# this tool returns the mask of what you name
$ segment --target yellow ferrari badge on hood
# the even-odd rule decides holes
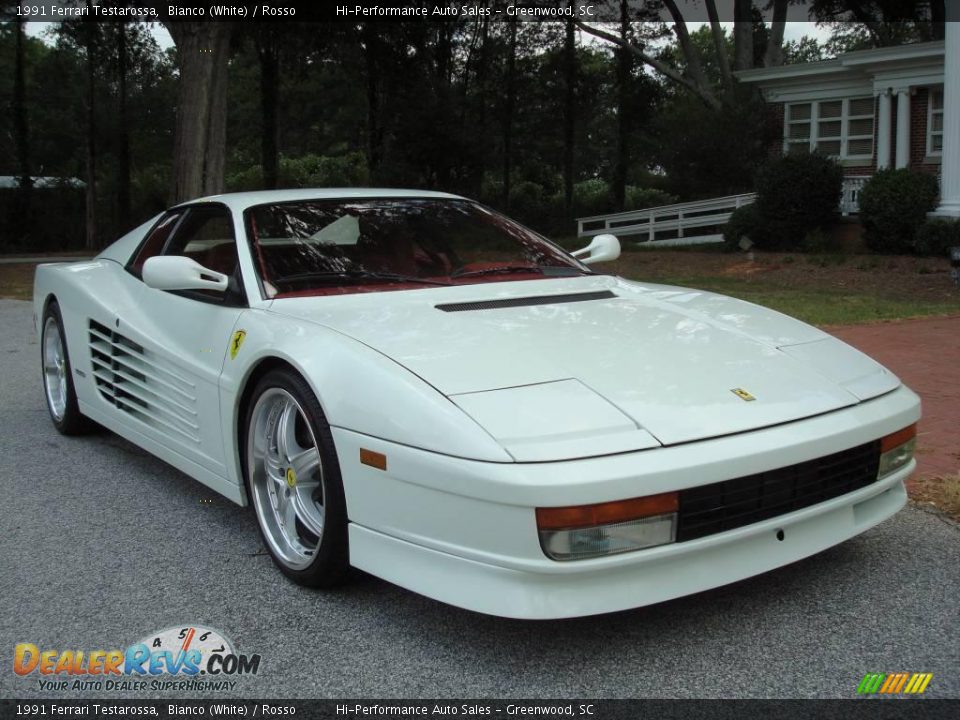
[[[745,401],[752,401],[756,400],[755,396],[745,390],[741,388],[735,388],[730,391],[740,398]]]
[[[230,342],[230,348],[229,350],[231,359],[235,359],[245,338],[246,334],[245,330],[237,330],[233,335]]]

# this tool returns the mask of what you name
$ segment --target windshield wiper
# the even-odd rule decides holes
[[[275,279],[274,283],[298,282],[312,280],[343,280],[348,279],[377,280],[387,282],[403,282],[442,286],[449,286],[451,283],[395,273],[353,269],[355,270],[321,271],[315,271],[299,273],[280,277]]]
[[[454,272],[449,276],[452,278],[457,278],[497,274],[518,273],[522,272],[529,273],[538,273],[543,274],[543,270],[540,266],[517,265],[506,265],[474,270],[459,270]]]

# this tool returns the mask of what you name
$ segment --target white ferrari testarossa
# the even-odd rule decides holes
[[[896,513],[907,501],[903,482],[912,470],[919,398],[881,365],[827,334],[776,312],[713,293],[630,281],[590,270],[591,264],[619,256],[617,238],[602,235],[573,255],[487,207],[454,195],[406,190],[326,189],[225,194],[178,205],[120,239],[91,261],[40,265],[33,293],[47,405],[58,430],[74,434],[94,420],[240,504],[252,503],[266,546],[282,572],[303,585],[331,586],[352,566],[438,600],[485,613],[522,618],[560,618],[638,607],[729,583],[796,561],[850,538]]]

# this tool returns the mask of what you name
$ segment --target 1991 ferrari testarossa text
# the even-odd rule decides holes
[[[479,612],[522,618],[560,618],[633,608],[722,585],[804,558],[856,535],[894,514],[906,502],[904,480],[912,470],[919,399],[883,366],[818,329],[753,304],[702,291],[637,282],[591,271],[592,264],[619,256],[617,238],[601,235],[574,255],[490,209],[458,196],[422,191],[325,189],[228,194],[181,204],[126,235],[90,261],[41,265],[37,270],[34,299],[47,404],[58,430],[74,434],[94,420],[238,503],[252,503],[267,548],[283,574],[305,585],[330,586],[342,580],[351,565],[424,595]]]

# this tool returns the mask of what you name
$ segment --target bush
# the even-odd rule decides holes
[[[605,214],[613,211],[613,202],[609,184],[604,180],[597,178],[593,178],[573,184],[573,202],[572,211],[575,216],[588,216]],[[560,195],[562,206],[562,191]]]
[[[944,219],[930,219],[920,226],[916,234],[914,249],[917,254],[922,255],[944,257],[948,255],[951,247],[960,247],[960,221]]]
[[[918,230],[925,221],[927,212],[934,209],[939,190],[936,178],[929,174],[903,169],[887,169],[878,171],[864,186],[859,195],[859,214],[867,246],[874,251],[888,253],[914,253]]]
[[[759,214],[755,203],[737,208],[731,215],[723,230],[724,248],[730,251],[740,250],[740,242],[743,237],[747,237],[753,241],[759,225]]]
[[[662,190],[655,188],[647,188],[628,185],[625,192],[625,211],[649,208],[672,204],[677,202],[677,197]]]
[[[793,250],[802,248],[805,237],[813,231],[827,227],[835,218],[842,189],[843,170],[834,160],[821,154],[814,153],[783,156],[769,162],[758,172],[756,210],[758,223],[751,238],[759,249]]]
[[[305,187],[361,187],[369,184],[369,180],[365,155],[360,152],[352,152],[339,156],[319,156],[310,154],[297,158],[281,157],[279,161],[278,176],[278,187],[284,188]],[[232,191],[263,189],[263,173],[261,165],[257,164],[229,176],[226,181],[227,188]]]

